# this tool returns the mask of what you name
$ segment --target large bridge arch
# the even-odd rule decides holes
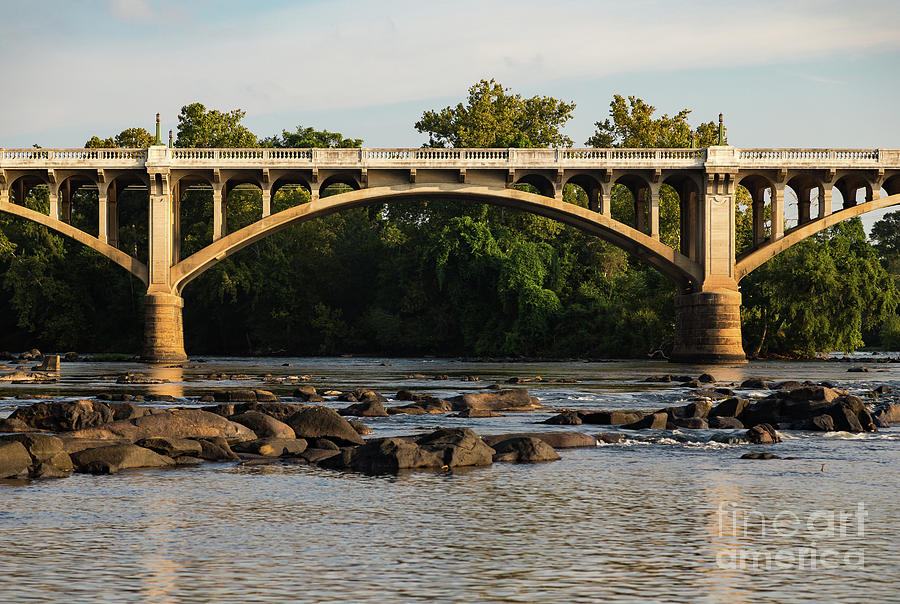
[[[775,256],[803,240],[825,229],[844,221],[870,212],[900,204],[900,192],[888,196],[845,208],[839,211],[821,218],[808,222],[790,230],[781,238],[754,249],[736,259],[735,272],[736,280],[739,281],[751,272]]]
[[[409,184],[367,188],[314,200],[264,218],[255,223],[226,236],[178,263],[172,268],[170,285],[179,296],[186,285],[205,271],[229,256],[259,240],[293,225],[351,208],[397,201],[440,198],[456,198],[464,201],[488,203],[520,209],[556,220],[595,235],[623,249],[659,271],[674,282],[681,291],[687,291],[702,278],[702,270],[699,264],[646,234],[589,209],[537,194],[507,188],[457,184],[421,185]]]
[[[0,212],[5,212],[42,225],[57,233],[70,238],[92,249],[125,269],[142,281],[145,285],[149,284],[149,273],[148,266],[124,252],[77,228],[44,214],[20,205],[7,202],[0,202]]]

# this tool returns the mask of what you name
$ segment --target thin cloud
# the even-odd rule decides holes
[[[110,9],[113,15],[121,19],[136,21],[146,21],[154,19],[154,14],[149,4],[144,0],[110,0]]]

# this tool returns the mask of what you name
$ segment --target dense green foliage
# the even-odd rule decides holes
[[[360,353],[466,355],[639,356],[672,346],[675,288],[659,273],[629,258],[623,251],[581,231],[535,215],[479,203],[428,200],[354,209],[304,223],[266,238],[211,268],[184,290],[186,348],[193,353]],[[142,331],[142,284],[97,254],[38,225],[2,214],[0,218],[0,309],[0,348],[48,347],[59,350],[138,350]],[[857,347],[883,323],[891,323],[897,292],[857,222],[848,222],[797,245],[763,266],[743,282],[745,337],[752,351],[804,353]],[[572,145],[563,132],[575,105],[548,97],[523,98],[491,80],[473,85],[465,102],[437,111],[426,111],[415,125],[432,146],[515,147]],[[598,146],[679,147],[714,145],[718,134],[713,121],[690,127],[688,109],[654,118],[655,109],[639,98],[616,96],[588,144]],[[176,145],[184,147],[361,147],[362,140],[304,126],[260,139],[242,124],[243,110],[219,111],[194,103],[181,108]],[[182,259],[212,241],[212,192],[194,185],[184,192],[181,207]],[[146,192],[127,190],[120,195],[120,248],[146,260]],[[259,219],[262,195],[255,187],[240,185],[226,199],[229,233]],[[663,184],[660,201],[660,239],[677,249],[679,242],[679,204],[677,191]],[[96,191],[80,188],[73,197],[73,224],[96,234]],[[148,146],[154,138],[144,128],[131,128],[111,138],[93,137],[85,146]],[[635,203],[627,187],[616,185],[612,192],[613,216],[634,225]],[[747,191],[738,191],[738,249],[753,245]],[[273,197],[273,213],[310,200],[307,189],[286,185]],[[580,187],[566,185],[563,200],[586,207],[588,197]],[[46,210],[46,192],[37,187],[25,203]],[[344,191],[339,183],[320,192],[324,196]]]

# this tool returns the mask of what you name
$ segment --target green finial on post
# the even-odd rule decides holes
[[[156,133],[154,145],[161,145],[162,143],[161,136],[161,132],[160,115],[158,112],[156,115]]]
[[[718,138],[717,144],[720,146],[724,146],[724,118],[723,113],[719,114]]]

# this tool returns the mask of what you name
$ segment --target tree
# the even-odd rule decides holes
[[[294,133],[283,129],[281,137],[278,134],[260,141],[262,147],[290,148],[357,148],[362,146],[362,139],[344,138],[340,132],[331,132],[327,130],[318,131],[311,127],[304,128],[299,124]]]
[[[146,129],[139,127],[132,127],[124,130],[114,137],[102,139],[96,136],[94,136],[84,144],[84,148],[146,148],[155,143],[155,136],[150,134]]]
[[[214,109],[208,110],[200,103],[193,103],[182,107],[178,120],[178,133],[175,143],[175,147],[217,147],[232,148],[253,147],[258,144],[256,136],[240,123],[245,115],[244,111],[239,109],[223,112]]]
[[[900,212],[890,212],[874,223],[871,230],[871,237],[874,241],[874,246],[885,268],[896,277],[900,277]]]
[[[610,117],[602,122],[595,122],[596,131],[584,144],[594,147],[655,148],[678,148],[691,146],[691,134],[694,133],[694,147],[708,147],[716,144],[718,133],[717,125],[712,121],[701,124],[693,131],[687,121],[691,111],[684,108],[671,117],[667,114],[654,118],[655,107],[648,104],[640,97],[630,96],[626,99],[620,95],[614,95],[610,108]]]
[[[530,147],[571,147],[572,140],[561,132],[563,127],[571,118],[576,105],[548,97],[536,96],[524,99],[520,94],[513,94],[499,83],[492,80],[482,80],[470,87],[466,104],[461,103],[438,111],[425,111],[414,127],[421,133],[429,133],[428,147],[481,147],[485,148]]]
[[[770,352],[810,356],[817,352],[834,350],[851,351],[864,345],[864,334],[874,332],[894,311],[900,297],[892,279],[880,264],[874,249],[867,241],[861,221],[855,218],[836,225],[789,248],[756,270],[742,281],[743,307],[742,312],[745,341],[753,342],[755,354]]]

